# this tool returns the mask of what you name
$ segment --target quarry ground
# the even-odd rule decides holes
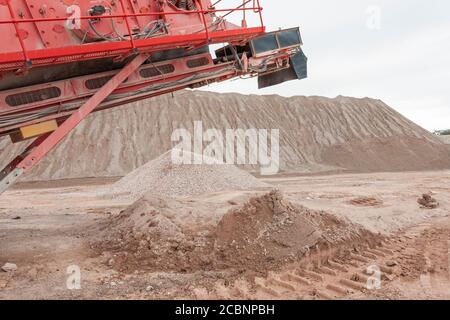
[[[290,202],[348,219],[386,237],[378,248],[360,248],[348,259],[321,264],[322,259],[316,259],[313,255],[300,263],[289,263],[251,280],[251,275],[241,274],[236,270],[193,272],[150,272],[139,269],[130,273],[123,273],[108,266],[107,258],[97,254],[87,240],[92,225],[110,215],[115,215],[131,204],[118,199],[102,199],[95,197],[96,191],[115,180],[102,178],[59,181],[47,183],[26,183],[8,191],[0,197],[0,264],[15,263],[19,269],[13,272],[0,272],[0,299],[161,299],[190,298],[209,299],[219,298],[246,299],[250,298],[273,299],[450,299],[450,171],[380,173],[307,176],[280,176],[262,180],[279,188]],[[367,281],[366,267],[377,264],[383,272],[379,290],[368,290],[362,286]],[[68,266],[79,266],[81,273],[81,290],[67,289]],[[439,209],[429,210],[420,208],[416,199],[429,191],[440,204]],[[227,197],[227,191],[213,198]]]

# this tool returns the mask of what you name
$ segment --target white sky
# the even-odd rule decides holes
[[[302,95],[317,95],[331,97],[339,95],[376,98],[382,100],[410,119],[429,130],[450,128],[450,0],[436,0],[432,1],[414,0],[259,0],[264,8],[264,17],[268,30],[300,26],[304,43],[304,50],[309,59],[309,79],[300,81],[288,82],[275,87],[259,90],[255,79],[233,81],[209,86],[204,89],[209,91],[266,94],[277,94],[285,96]],[[380,8],[380,29],[368,28],[368,21],[376,21],[376,11],[370,8]]]

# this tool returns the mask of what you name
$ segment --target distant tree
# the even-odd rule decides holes
[[[438,130],[434,132],[436,135],[450,135],[450,129],[446,129],[448,130]]]

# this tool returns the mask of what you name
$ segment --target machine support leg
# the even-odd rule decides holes
[[[37,138],[19,155],[10,162],[0,173],[0,194],[4,192],[7,189],[21,176],[23,172],[23,168],[18,168],[18,164],[20,164],[23,160],[28,155],[50,135],[50,132],[42,135]]]
[[[25,172],[30,170],[54,147],[102,102],[129,76],[143,64],[148,58],[148,54],[139,54],[127,65],[111,79],[98,91],[90,98],[60,126],[53,132],[39,137],[20,155],[13,160],[0,174],[0,194],[12,185]]]

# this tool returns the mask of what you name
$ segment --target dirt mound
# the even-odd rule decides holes
[[[356,226],[325,213],[312,211],[300,206],[294,206],[284,200],[280,191],[252,196],[247,196],[222,202],[203,200],[199,198],[165,200],[148,196],[141,199],[119,215],[111,218],[102,225],[102,231],[95,233],[99,240],[93,241],[93,247],[106,255],[106,260],[110,266],[123,270],[145,269],[171,271],[222,270],[232,267],[262,272],[267,268],[302,258],[312,248],[319,245],[334,245],[358,240],[369,241],[377,238],[376,236]]]
[[[108,176],[123,176],[172,148],[171,135],[175,129],[186,128],[192,135],[194,121],[202,121],[204,130],[215,128],[222,131],[229,129],[280,129],[280,166],[282,171],[311,172],[341,170],[364,172],[373,171],[402,171],[450,168],[449,148],[436,136],[416,125],[379,100],[339,97],[332,99],[321,97],[292,97],[221,94],[198,91],[182,91],[172,97],[168,95],[93,114],[85,121],[27,176],[27,180],[40,180]],[[0,161],[2,165],[8,162],[26,145],[20,144],[11,146],[9,138],[0,140]],[[258,167],[250,166],[244,169],[258,171]]]
[[[134,201],[140,198],[148,192],[153,196],[168,197],[182,197],[226,190],[245,190],[270,187],[269,185],[260,181],[248,173],[240,169],[233,165],[206,165],[208,164],[196,165],[174,164],[171,158],[171,153],[170,151],[151,161],[135,170],[115,183],[103,193],[108,196],[128,198]],[[199,155],[190,154],[193,157]]]

